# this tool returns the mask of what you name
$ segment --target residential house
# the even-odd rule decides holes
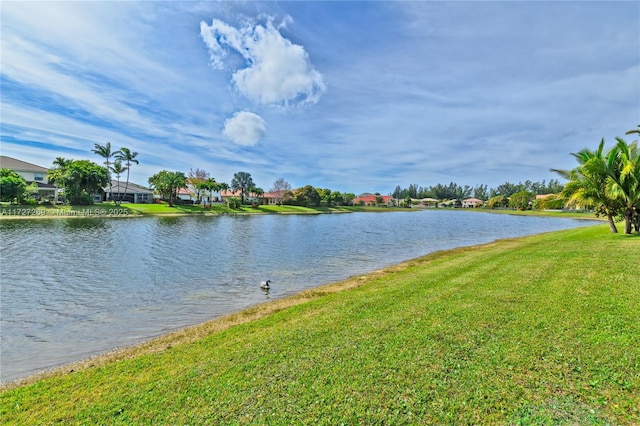
[[[353,203],[354,205],[358,205],[363,204],[369,206],[385,205],[386,207],[391,207],[395,204],[391,195],[381,196],[376,195],[372,194],[365,194],[354,198]],[[381,197],[382,201],[381,203],[378,203],[377,197]]]
[[[188,203],[186,204],[192,204],[196,199],[195,195],[190,189],[186,188],[181,188],[177,190],[177,198],[183,202],[187,201]]]
[[[142,204],[153,203],[154,198],[152,190],[148,188],[135,184],[135,183],[123,181],[111,180],[111,187],[104,188],[104,200],[107,201],[118,200],[130,203],[137,203]]]
[[[439,200],[431,198],[425,198],[419,199],[411,198],[411,206],[426,207],[436,207],[439,201]]]
[[[465,208],[475,208],[479,207],[483,205],[484,201],[476,198],[469,198],[462,201],[462,207]]]
[[[26,162],[10,157],[4,156],[0,156],[0,168],[6,168],[14,171],[19,175],[24,178],[29,185],[35,182],[38,187],[38,194],[34,196],[37,199],[49,199],[57,201],[58,189],[56,185],[48,183],[47,176],[49,169],[30,163]]]
[[[275,192],[267,192],[256,198],[255,194],[246,194],[245,201],[252,202],[258,200],[261,204],[266,205],[276,205],[278,200],[278,194]],[[236,198],[241,198],[240,191],[227,190],[227,191],[220,191],[220,197],[223,202],[228,202],[229,198],[235,197]]]

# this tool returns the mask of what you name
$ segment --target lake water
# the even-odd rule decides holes
[[[592,225],[592,221],[491,214],[463,211],[423,210],[405,212],[302,215],[206,216],[171,217],[11,220],[0,221],[0,254],[1,314],[0,381],[10,381],[44,369],[85,358],[118,347],[133,344],[178,328],[199,323],[267,300],[293,294],[305,289],[364,273],[440,250],[489,242],[497,239]],[[272,288],[268,295],[258,288],[262,279],[272,280]]]

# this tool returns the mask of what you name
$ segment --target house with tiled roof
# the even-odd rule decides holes
[[[380,195],[368,194],[364,194],[354,198],[353,203],[355,205],[361,205],[372,206],[385,205],[389,207],[393,206],[394,204],[392,196],[388,195],[384,196]],[[378,196],[383,200],[379,204]]]
[[[268,205],[277,205],[279,195],[275,192],[266,192],[258,197],[254,194],[245,194],[245,201],[252,202],[258,200],[261,204]],[[221,191],[220,194],[222,201],[227,202],[231,197],[240,198],[241,196],[240,191],[227,190],[225,191]]]
[[[28,185],[29,185],[35,182],[38,187],[38,193],[36,198],[49,198],[57,200],[58,189],[56,185],[48,183],[47,175],[49,171],[47,168],[20,160],[10,157],[4,156],[0,156],[0,168],[4,168],[12,170],[25,179]]]
[[[465,208],[474,208],[479,207],[483,205],[484,201],[477,198],[470,198],[462,200],[462,207]]]

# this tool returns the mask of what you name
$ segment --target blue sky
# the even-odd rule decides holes
[[[392,192],[395,186],[448,184],[497,186],[504,182],[555,180],[549,168],[572,168],[576,162],[569,154],[585,147],[595,148],[602,137],[609,142],[640,124],[640,1],[594,1],[362,2],[1,2],[1,153],[49,168],[56,157],[103,161],[91,152],[95,143],[129,148],[137,152],[141,164],[131,169],[131,181],[142,184],[163,168],[172,171],[206,170],[219,181],[230,182],[235,172],[249,171],[257,185],[268,192],[277,178],[285,178],[294,188],[305,184],[347,192]]]

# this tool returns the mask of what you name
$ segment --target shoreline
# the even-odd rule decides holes
[[[47,377],[63,375],[127,358],[145,353],[152,353],[169,348],[174,345],[193,341],[201,337],[203,332],[207,334],[224,330],[233,326],[257,319],[286,308],[315,299],[324,295],[357,287],[370,280],[385,275],[390,271],[396,272],[405,268],[410,263],[441,253],[454,253],[462,248],[455,248],[450,250],[439,251],[412,259],[405,260],[390,266],[360,275],[350,277],[340,281],[327,283],[282,298],[253,305],[225,315],[213,317],[203,322],[173,329],[138,341],[129,345],[114,347],[103,352],[99,351],[77,360],[38,369],[21,377],[0,382],[0,390],[26,385]],[[488,243],[470,246],[467,248],[476,249],[505,240],[499,239]],[[145,214],[130,217],[165,216],[159,215]],[[171,214],[176,216],[191,215],[192,214]],[[467,211],[458,208],[452,211]],[[40,215],[38,218],[48,218]]]
[[[289,424],[305,420],[338,423],[447,423],[453,416],[463,423],[488,423],[555,422],[570,419],[578,423],[628,424],[638,421],[638,378],[627,374],[637,364],[638,312],[635,302],[640,294],[635,268],[640,240],[614,235],[603,224],[521,237],[500,239],[491,243],[437,252],[326,286],[316,287],[290,297],[287,305],[263,304],[156,339],[121,352],[118,359],[114,352],[85,360],[89,365],[69,364],[65,369],[30,377],[31,383],[1,391],[4,419],[8,424],[51,423],[152,423],[160,419],[183,424],[240,422]],[[339,293],[329,293],[334,285],[355,288]]]
[[[31,374],[11,380],[0,382],[0,392],[29,385],[47,378],[65,376],[75,372],[103,366],[110,363],[167,350],[177,345],[193,342],[210,334],[220,332],[236,326],[263,318],[279,311],[321,298],[326,295],[356,288],[386,275],[404,270],[415,262],[420,261],[432,256],[441,256],[445,253],[459,251],[465,251],[491,245],[503,240],[497,240],[490,243],[435,252],[418,258],[407,260],[391,266],[360,275],[353,276],[337,282],[323,284],[282,298],[260,303],[192,325],[178,328],[141,341],[133,344],[119,347],[74,361],[44,368]]]
[[[137,343],[118,347],[77,360],[45,368],[23,377],[0,382],[0,392],[19,387],[25,386],[46,378],[64,376],[76,372],[143,355],[164,351],[175,345],[193,342],[210,334],[223,331],[235,326],[263,318],[278,311],[320,298],[326,295],[356,288],[376,279],[394,274],[418,263],[423,263],[433,259],[481,249],[502,243],[521,240],[532,236],[499,239],[486,243],[436,251],[419,257],[406,260],[390,266],[359,275],[355,275],[340,281],[327,283],[281,298],[260,303],[195,324],[175,329],[143,340]],[[541,235],[546,233],[532,235]]]

